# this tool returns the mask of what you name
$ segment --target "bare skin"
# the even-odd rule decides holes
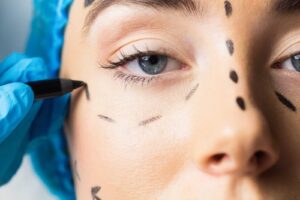
[[[164,200],[293,200],[300,196],[300,155],[300,114],[298,110],[300,106],[300,71],[296,70],[297,58],[290,59],[300,51],[300,11],[284,12],[275,11],[277,0],[234,0],[225,2],[220,0],[196,0],[202,7],[196,11],[183,12],[172,8],[154,9],[141,4],[112,5],[96,15],[93,20],[85,18],[100,0],[95,1],[86,7],[83,0],[75,0],[70,11],[70,20],[66,31],[61,76],[87,82],[90,95],[89,101],[83,91],[79,91],[72,96],[71,110],[65,129],[72,160],[76,160],[76,176],[80,176],[80,181],[75,178],[77,200],[97,199]],[[163,49],[169,53],[168,67],[155,78],[140,71],[138,62],[132,61],[121,66],[107,68],[109,61],[117,62],[122,53],[128,55],[136,53],[136,48],[140,51],[150,50],[156,52]],[[113,119],[114,123],[110,123],[107,119]],[[141,127],[140,122],[148,122]]]

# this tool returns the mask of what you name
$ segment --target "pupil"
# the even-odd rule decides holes
[[[292,63],[294,68],[299,72],[300,72],[300,53],[299,55],[293,56],[292,59]]]
[[[159,59],[158,61],[158,57],[154,56],[151,56],[149,59],[150,64],[154,65],[158,63]]]
[[[167,64],[168,60],[169,59],[165,56],[155,55],[151,55],[147,56],[144,56],[139,58],[139,61],[138,61],[141,68],[145,73],[152,75],[156,75],[162,72],[165,68]]]

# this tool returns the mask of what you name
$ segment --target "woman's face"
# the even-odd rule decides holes
[[[124,199],[129,200],[168,200],[173,199],[184,200],[271,200],[294,199],[300,195],[300,157],[298,153],[300,149],[300,91],[298,85],[300,85],[300,2],[295,0],[233,0],[229,1],[217,0],[172,0],[96,0],[86,7],[83,0],[75,0],[70,11],[70,20],[66,31],[61,76],[85,81],[88,85],[88,91],[78,90],[72,96],[71,109],[66,125],[66,134],[72,159],[73,170],[77,196],[79,200],[97,199],[112,200]]]

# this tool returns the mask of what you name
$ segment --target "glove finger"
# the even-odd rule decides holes
[[[0,103],[1,101],[0,108],[0,145],[7,137],[18,125],[27,114],[32,106],[34,99],[34,95],[30,87],[24,84],[20,83],[12,83],[0,87]]]
[[[48,78],[48,71],[43,60],[40,58],[26,58],[21,60],[17,63],[9,68],[3,73],[1,77],[0,84],[1,85],[13,82],[26,82],[44,79]]]
[[[2,164],[0,168],[0,186],[5,184],[10,181],[12,177],[16,174],[16,172],[20,166],[29,143],[28,143],[30,135],[28,132],[36,114],[41,106],[41,101],[34,103],[31,108],[28,115],[27,114],[21,123],[17,125],[16,129],[13,130],[0,145],[0,156]]]
[[[26,58],[26,56],[24,54],[14,53],[12,54],[3,60],[0,64],[0,78],[5,72],[5,71],[12,67],[14,65],[21,60]]]

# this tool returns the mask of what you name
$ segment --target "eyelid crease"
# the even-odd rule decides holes
[[[145,51],[140,50],[135,47],[134,48],[136,51],[136,53],[126,54],[125,52],[121,51],[117,61],[108,60],[108,62],[110,65],[114,65],[116,67],[127,64],[127,63],[132,61],[138,58],[139,57],[151,55],[161,55],[163,56],[174,57],[168,53],[163,49],[157,50],[158,51],[153,51],[148,49]],[[105,68],[104,66],[103,68]]]
[[[278,66],[278,64],[280,64],[288,59],[289,59],[294,56],[299,55],[300,55],[300,49],[294,53],[289,53],[283,56],[279,57],[279,59],[275,60],[277,61],[273,63],[272,66],[272,67],[275,66],[274,68],[277,68]],[[284,53],[280,54],[281,55]]]
[[[290,36],[290,34],[279,40],[279,44],[281,45],[277,45],[273,48],[275,49],[274,51],[280,53],[277,53],[273,56],[270,59],[269,63],[272,62],[277,59],[278,61],[278,58],[282,57],[283,54],[289,49],[294,46],[299,45],[299,51],[300,49],[300,31],[291,34]]]
[[[121,65],[117,66],[116,64],[126,64],[131,61],[141,56],[154,55],[159,55],[166,56],[173,59],[177,60],[185,66],[192,66],[192,65],[189,59],[184,54],[179,52],[175,49],[171,47],[159,47],[154,49],[156,50],[151,50],[147,44],[146,42],[142,44],[145,47],[140,48],[135,45],[136,44],[130,45],[130,50],[127,48],[124,50],[120,50],[114,52],[119,55],[113,56],[118,58],[108,59],[107,60],[102,62],[98,62],[100,66],[105,66],[108,68],[115,68],[120,66]],[[132,50],[132,48],[134,52],[128,53],[125,52]],[[144,50],[141,49],[146,49]],[[116,66],[114,67],[111,66]]]

